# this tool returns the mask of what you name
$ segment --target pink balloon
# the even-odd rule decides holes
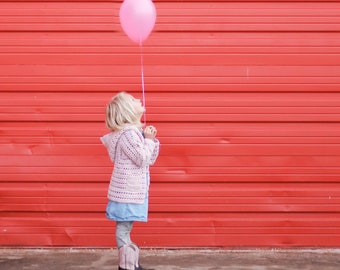
[[[135,42],[140,44],[147,39],[151,32],[155,24],[156,18],[156,8],[151,0],[125,0],[122,4],[120,10],[120,22],[123,29],[129,38]]]

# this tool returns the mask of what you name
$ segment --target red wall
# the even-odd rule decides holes
[[[340,2],[257,1],[178,2],[155,1],[158,14],[155,30],[143,46],[148,123],[157,126],[162,145],[160,158],[152,169],[152,182],[150,204],[150,221],[146,224],[136,224],[133,239],[143,246],[164,247],[275,246],[340,246],[340,240],[340,123]],[[138,46],[130,41],[120,28],[118,14],[121,1],[40,1],[12,1],[0,3],[0,246],[114,246],[114,224],[105,219],[106,192],[112,166],[98,138],[107,132],[104,122],[104,106],[117,91],[126,90],[137,96],[141,95],[140,53]]]

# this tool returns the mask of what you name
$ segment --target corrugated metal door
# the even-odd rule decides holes
[[[157,126],[162,144],[161,155],[152,172],[150,220],[147,224],[136,224],[133,238],[143,246],[167,247],[202,246],[340,246],[340,218],[338,205],[340,201],[340,92],[340,1],[319,2],[297,1],[237,1],[199,2],[157,1],[158,20],[154,31],[143,47],[147,104],[147,121]],[[114,224],[105,219],[106,190],[112,166],[98,138],[107,132],[104,123],[104,109],[107,101],[116,91],[125,90],[141,96],[140,53],[138,46],[130,41],[120,29],[118,14],[121,1],[21,1],[0,2],[0,180],[0,245],[47,246],[114,246]]]

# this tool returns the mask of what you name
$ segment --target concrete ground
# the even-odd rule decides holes
[[[340,249],[249,249],[241,250],[235,249],[179,250],[151,249],[145,249],[141,251],[141,264],[145,267],[157,270],[181,270],[185,269],[202,270],[215,270],[219,269],[238,270],[340,270]],[[6,249],[0,249],[0,270],[98,270],[117,270],[117,251],[114,249]]]

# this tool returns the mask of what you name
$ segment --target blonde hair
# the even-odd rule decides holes
[[[133,96],[125,92],[121,92],[114,96],[109,103],[106,108],[106,125],[109,129],[114,131],[123,129],[126,125],[134,125],[140,128],[142,127],[141,118],[144,111],[142,106],[140,111],[133,103],[135,101]]]

